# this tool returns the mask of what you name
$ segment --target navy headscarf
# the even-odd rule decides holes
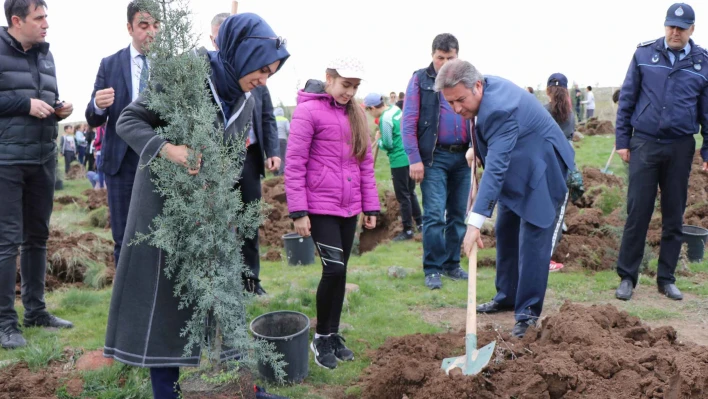
[[[238,101],[244,94],[239,84],[241,78],[251,73],[280,60],[278,71],[290,55],[283,44],[278,50],[276,35],[270,26],[258,15],[251,13],[244,13],[231,16],[225,20],[221,26],[216,41],[220,51],[210,52],[210,60],[213,76],[213,82],[225,108],[226,118],[229,119]]]

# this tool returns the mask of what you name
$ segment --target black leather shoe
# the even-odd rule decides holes
[[[512,336],[518,338],[523,338],[525,335],[528,328],[532,326],[536,327],[536,323],[534,319],[530,319],[523,321],[517,321],[512,330]]]
[[[632,281],[628,279],[623,279],[620,284],[616,291],[615,295],[617,299],[626,301],[630,300],[633,294],[633,289],[634,287]]]
[[[512,311],[514,307],[504,306],[492,300],[492,301],[478,305],[476,308],[476,313],[495,313],[505,311]]]
[[[22,334],[18,327],[14,324],[3,327],[0,327],[0,346],[4,349],[13,349],[26,346],[26,342],[22,335]]]
[[[683,298],[681,291],[677,288],[675,284],[666,284],[658,286],[658,291],[666,296],[671,299],[676,300],[682,300]]]
[[[44,327],[61,328],[68,329],[73,328],[73,324],[71,322],[62,319],[50,314],[46,313],[32,319],[24,319],[23,323],[24,327]]]
[[[263,288],[260,283],[257,283],[256,289],[255,290],[255,294],[259,296],[262,296],[267,294],[267,293]]]

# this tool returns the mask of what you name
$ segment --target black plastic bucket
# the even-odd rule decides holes
[[[55,191],[59,191],[63,190],[63,181],[61,180],[55,180]]]
[[[300,383],[307,377],[309,370],[309,351],[308,347],[309,339],[310,319],[304,314],[292,311],[278,311],[260,315],[250,323],[250,330],[255,337],[274,344],[276,352],[283,355],[283,360],[288,364],[283,368],[286,374],[285,381],[289,383]],[[262,377],[270,381],[275,381],[275,374],[273,368],[264,364],[258,364],[258,370]]]
[[[700,262],[703,260],[706,242],[708,238],[708,230],[704,228],[690,225],[683,225],[683,241],[688,245],[687,256],[690,262]]]
[[[296,233],[289,233],[282,236],[288,264],[292,266],[315,264],[315,252],[314,243],[311,237],[302,237]]]

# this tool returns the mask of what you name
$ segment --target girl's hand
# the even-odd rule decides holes
[[[375,216],[365,216],[364,223],[364,227],[367,229],[373,229],[376,227],[377,217]]]
[[[303,237],[309,237],[310,235],[311,224],[308,216],[305,216],[294,220],[294,224],[296,233]]]
[[[191,175],[195,175],[199,173],[199,171],[201,164],[202,155],[198,153],[197,160],[197,164],[196,169],[191,169],[188,163],[188,158],[192,150],[184,145],[178,146],[168,143],[163,146],[163,147],[160,153],[162,157],[167,159],[176,164],[183,166],[188,169],[188,173]]]

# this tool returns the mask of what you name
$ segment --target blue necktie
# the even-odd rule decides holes
[[[148,68],[146,57],[145,55],[139,55],[138,57],[142,60],[142,64],[141,68],[139,84],[139,93],[137,94],[140,94],[147,88],[148,78],[149,73]]]
[[[680,55],[682,55],[684,51],[683,49],[679,50],[677,50],[669,49],[669,50],[674,56],[674,61],[672,65],[679,61],[680,61]]]

